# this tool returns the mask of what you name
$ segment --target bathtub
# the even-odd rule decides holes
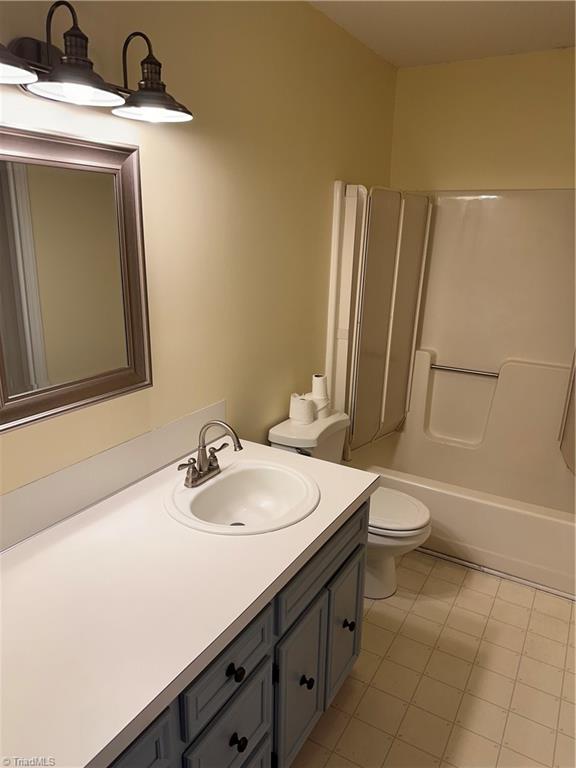
[[[381,485],[407,493],[423,501],[430,509],[432,520],[432,533],[424,548],[525,580],[573,598],[575,590],[575,516],[569,513],[465,488],[377,466],[362,467],[381,476]]]

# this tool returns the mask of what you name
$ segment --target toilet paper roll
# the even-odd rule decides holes
[[[314,403],[312,400],[295,393],[291,395],[290,401],[289,416],[290,420],[297,424],[305,425],[313,422],[315,418],[315,408]]]
[[[315,399],[314,401],[316,413],[316,418],[321,419],[326,418],[331,415],[331,405],[329,399],[322,399],[324,400]]]
[[[318,400],[329,400],[327,380],[327,376],[323,374],[314,374],[312,378],[312,395],[313,399]]]
[[[309,401],[313,404],[315,419],[325,418],[331,414],[331,404],[329,399],[325,399],[321,400],[313,398],[312,393],[308,393],[302,397]]]
[[[316,414],[316,418],[320,419],[328,417],[331,413],[331,405],[328,395],[327,376],[323,374],[314,374],[312,378],[312,392],[307,395],[314,402]]]

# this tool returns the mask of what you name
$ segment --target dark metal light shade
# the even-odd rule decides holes
[[[104,81],[93,69],[93,65],[88,56],[88,37],[78,28],[76,13],[73,7],[65,0],[60,0],[51,6],[47,19],[47,44],[49,49],[51,44],[51,22],[54,11],[61,6],[66,6],[72,15],[73,25],[64,35],[64,54],[58,64],[47,74],[41,77],[38,81],[27,86],[27,90],[39,96],[50,99],[80,105],[109,107],[123,104],[125,99],[118,91]]]
[[[38,79],[36,74],[32,68],[27,65],[25,61],[16,56],[7,49],[4,45],[0,44],[0,84],[30,84],[34,82]]]
[[[124,85],[127,89],[127,50],[130,43],[136,36],[144,39],[148,47],[148,54],[141,62],[142,78],[138,84],[138,90],[130,94],[125,104],[111,111],[117,116],[137,120],[156,123],[179,122],[186,122],[193,119],[191,112],[183,105],[178,102],[167,92],[161,77],[161,64],[154,56],[149,38],[143,32],[135,32],[130,34],[124,43],[122,55],[123,61]]]

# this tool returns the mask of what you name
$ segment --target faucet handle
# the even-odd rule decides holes
[[[209,454],[212,456],[216,454],[218,452],[230,446],[229,445],[229,444],[225,442],[217,448],[213,447],[209,447]]]
[[[224,443],[217,448],[211,446],[208,451],[209,455],[208,462],[208,469],[218,469],[219,467],[218,460],[216,456],[217,453],[227,447],[228,447],[229,443]]]
[[[184,485],[188,488],[192,488],[195,484],[200,475],[199,471],[196,465],[196,458],[191,458],[186,462],[182,463],[178,465],[178,470],[187,470]]]
[[[178,471],[192,469],[194,469],[196,465],[196,459],[191,457],[188,461],[180,464],[177,466]]]

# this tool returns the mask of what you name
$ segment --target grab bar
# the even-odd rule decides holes
[[[487,377],[498,378],[500,372],[485,371],[481,370],[456,367],[438,364],[431,364],[429,368],[436,370],[441,370],[451,372],[475,375]]]

